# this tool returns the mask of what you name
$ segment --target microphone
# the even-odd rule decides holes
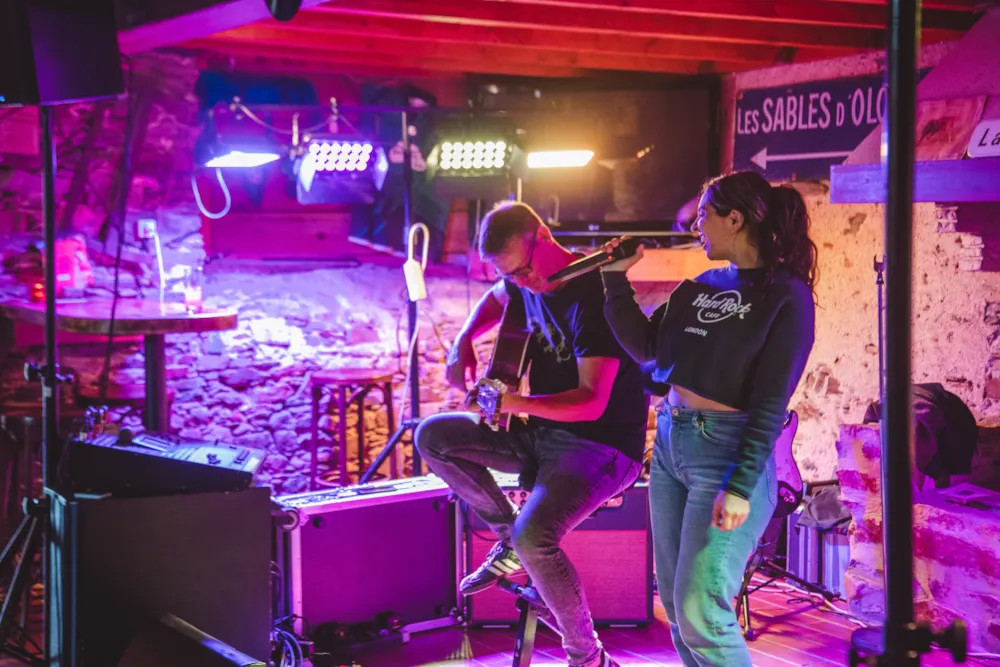
[[[602,246],[601,250],[578,260],[549,276],[547,281],[552,282],[570,279],[612,263],[635,255],[641,243],[638,239],[627,235],[619,238],[617,246],[613,247],[609,244]]]

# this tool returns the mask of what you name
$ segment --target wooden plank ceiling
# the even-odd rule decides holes
[[[624,71],[665,74],[719,74],[761,68],[782,63],[807,62],[885,48],[886,0],[334,0],[303,9],[291,22],[263,21],[190,40],[180,46],[219,55],[238,63],[254,63],[287,70],[412,75],[457,76],[464,73],[551,77],[609,76]],[[982,0],[924,0],[922,43],[959,39],[979,18]]]

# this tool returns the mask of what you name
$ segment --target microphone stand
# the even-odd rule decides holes
[[[399,426],[370,466],[359,478],[358,484],[368,483],[385,461],[393,452],[396,446],[408,430],[415,430],[420,422],[420,388],[418,357],[417,350],[419,346],[417,331],[419,317],[417,302],[409,298],[408,303],[408,333],[411,348],[408,352],[408,363],[409,387],[403,387],[405,393],[409,388],[410,400],[411,418],[406,420],[401,413]],[[412,189],[413,175],[407,110],[401,110],[402,123],[403,177],[404,243],[408,243],[412,224]],[[422,462],[420,454],[414,441],[412,449],[413,477],[422,475]]]
[[[873,260],[873,267],[876,273],[877,301],[877,325],[878,347],[879,402],[884,405],[885,395],[885,374],[884,351],[885,340],[883,330],[884,321],[883,317],[884,309],[883,297],[884,277],[883,273],[885,266],[884,256],[881,262],[875,257]]]
[[[886,272],[888,276],[886,295],[886,337],[887,343],[884,403],[881,415],[883,530],[886,594],[886,618],[881,638],[875,628],[865,628],[852,634],[849,664],[877,667],[920,667],[922,654],[929,653],[933,643],[949,649],[957,662],[964,662],[966,651],[965,625],[959,619],[941,633],[934,633],[927,623],[915,623],[913,596],[913,503],[910,446],[913,427],[911,389],[911,337],[913,223],[912,219],[915,143],[916,67],[919,38],[919,2],[912,0],[890,0],[887,79],[888,108],[883,121],[883,138],[888,149],[883,163],[887,176],[885,219]]]

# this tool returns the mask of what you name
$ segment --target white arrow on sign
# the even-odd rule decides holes
[[[766,170],[768,162],[791,161],[814,159],[827,159],[850,156],[851,151],[802,153],[779,155],[769,155],[766,146],[750,158],[750,161],[762,169]]]

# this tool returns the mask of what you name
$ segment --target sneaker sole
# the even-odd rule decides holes
[[[499,579],[494,579],[494,580],[477,585],[471,585],[467,587],[460,587],[459,592],[463,595],[472,595],[489,589],[490,588],[495,587]]]

